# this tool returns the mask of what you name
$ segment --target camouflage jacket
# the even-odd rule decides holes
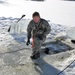
[[[36,24],[36,22],[35,24],[33,20],[31,20],[27,28],[27,35],[30,40],[31,36],[35,36],[33,37],[40,36],[45,36],[50,33],[51,29],[51,27],[47,21],[43,19],[40,19],[40,22]]]

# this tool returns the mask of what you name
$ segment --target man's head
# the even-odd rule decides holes
[[[33,17],[33,21],[36,23],[38,23],[40,20],[40,14],[38,12],[34,12],[32,16]]]

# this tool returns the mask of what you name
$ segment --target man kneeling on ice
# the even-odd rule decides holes
[[[41,46],[46,39],[47,34],[49,34],[51,29],[51,28],[48,22],[45,20],[41,18],[40,19],[40,14],[38,12],[34,12],[32,16],[33,18],[33,20],[31,20],[27,28],[27,35],[28,39],[26,45],[29,45],[30,44],[30,40],[31,36],[32,36],[34,44],[33,48],[32,46],[33,50],[32,48],[33,52],[31,58],[32,59],[36,59],[40,57],[40,54]]]

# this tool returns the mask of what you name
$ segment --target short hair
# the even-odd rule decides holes
[[[32,17],[39,16],[41,15],[37,12],[34,12],[32,16]]]

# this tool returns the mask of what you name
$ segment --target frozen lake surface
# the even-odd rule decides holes
[[[51,54],[47,55],[42,51],[41,52],[41,57],[38,59],[34,61],[33,62],[30,58],[31,52],[32,54],[31,45],[30,46],[26,46],[26,38],[27,40],[26,32],[27,24],[29,20],[23,20],[18,24],[22,25],[24,30],[19,34],[9,33],[7,31],[10,25],[16,24],[15,23],[16,19],[12,20],[8,19],[4,20],[0,20],[0,75],[56,75],[62,70],[75,59],[75,50],[74,43],[73,45],[70,41],[70,38],[66,36],[66,28],[68,27],[57,24],[55,24],[50,22],[50,23],[52,30],[48,36],[47,35],[47,40],[45,42],[42,47],[48,47],[50,49],[50,53]],[[59,75],[75,75],[75,61],[73,64],[62,73]],[[32,63],[36,62],[40,65],[35,65]]]

